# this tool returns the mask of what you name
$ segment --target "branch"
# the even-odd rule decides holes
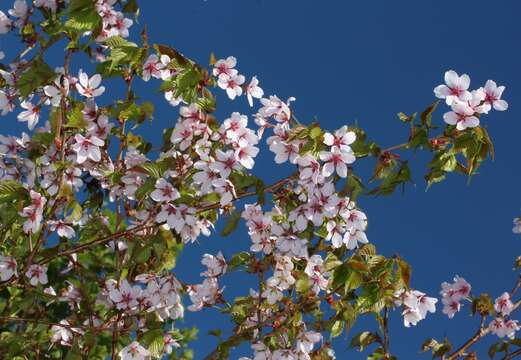
[[[74,254],[88,249],[94,246],[105,244],[119,238],[124,237],[143,230],[152,230],[159,226],[163,225],[163,223],[145,223],[138,226],[100,238],[91,241],[84,244],[61,251],[39,262],[39,264],[46,264],[57,258]],[[296,174],[293,174],[288,177],[284,178],[265,188],[265,192],[274,192],[279,188],[291,180]],[[214,203],[197,209],[197,213],[203,212],[208,210],[221,208],[223,206],[218,202]],[[251,191],[253,192],[246,192],[238,195],[234,200],[235,201],[247,197],[256,195],[258,193]]]
[[[386,305],[384,309],[383,326],[383,341],[384,359],[390,359],[389,342],[388,319],[389,321],[389,310]]]
[[[485,316],[482,316],[480,323],[480,326],[473,337],[468,340],[459,348],[454,352],[444,359],[447,360],[452,360],[456,359],[464,354],[467,349],[469,348],[490,332],[490,330],[488,327],[484,327]],[[513,307],[512,312],[516,310],[521,304],[521,300],[518,300]],[[515,286],[513,290],[517,290]],[[511,292],[514,293],[515,291]]]
[[[297,172],[285,178],[281,179],[269,186],[263,190],[268,193],[273,193],[281,187],[292,180],[293,178],[297,176]],[[217,202],[212,204],[201,207],[197,209],[198,213],[213,209],[217,209],[222,207],[221,203]],[[234,201],[248,197],[257,195],[257,191],[251,191],[238,194],[233,200]]]
[[[503,357],[503,360],[510,360],[516,357],[521,356],[521,349],[519,349],[509,354],[505,355],[505,357]]]

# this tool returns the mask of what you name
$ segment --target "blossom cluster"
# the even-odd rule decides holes
[[[462,305],[461,302],[463,300],[470,300],[471,286],[465,279],[456,275],[454,278],[454,282],[452,283],[443,282],[441,285],[442,289],[439,293],[442,295],[443,313],[447,315],[449,318],[453,318],[455,314],[460,311]]]
[[[435,306],[438,300],[435,298],[429,297],[423,292],[416,290],[407,290],[403,289],[398,291],[394,294],[395,300],[394,302],[396,306],[403,306],[403,311],[402,313],[405,327],[415,326],[420,321],[426,318],[428,312],[435,313]]]
[[[251,242],[245,266],[260,277],[259,287],[244,298],[246,313],[237,323],[237,333],[245,329],[252,334],[253,360],[310,359],[320,352],[323,358],[335,358],[328,342],[303,318],[305,311],[295,307],[297,315],[286,311],[299,296],[320,303],[325,298],[333,311],[341,292],[334,288],[335,266],[346,265],[360,250],[368,250],[359,264],[367,273],[373,259],[366,233],[369,221],[352,194],[338,189],[350,180],[358,154],[355,146],[363,141],[354,128],[346,125],[334,131],[324,131],[315,124],[307,128],[298,122],[291,107],[293,96],[284,101],[275,95],[265,96],[256,75],[246,84],[246,77],[238,72],[235,56],[217,60],[209,73],[198,68],[182,68],[191,63],[179,54],[157,45],[152,55],[147,44],[137,61],[121,74],[128,87],[127,98],[104,106],[101,101],[108,90],[103,66],[93,73],[65,68],[47,69],[51,75],[25,96],[20,89],[20,75],[33,65],[22,57],[1,69],[0,110],[2,116],[18,111],[17,120],[26,124],[31,135],[24,133],[19,137],[0,135],[0,181],[13,185],[17,204],[5,210],[17,220],[7,233],[28,243],[28,262],[6,246],[0,256],[0,281],[35,288],[44,309],[60,308],[60,322],[50,324],[48,338],[54,347],[74,348],[88,328],[101,336],[118,332],[129,336],[128,344],[118,351],[120,359],[147,359],[171,353],[181,347],[181,339],[166,331],[165,323],[184,318],[183,295],[192,302],[186,309],[196,311],[227,304],[219,281],[233,266],[221,255],[204,254],[202,262],[207,268],[200,284],[185,285],[165,266],[167,256],[177,256],[172,249],[211,234],[219,216],[244,219]],[[505,111],[509,105],[500,98],[505,88],[490,80],[478,90],[469,91],[470,77],[447,71],[444,84],[433,91],[452,108],[443,119],[459,131],[479,126],[480,116],[494,110]],[[177,121],[164,134],[164,143],[154,160],[150,145],[129,130],[128,124],[145,114],[131,88],[134,78],[161,80],[169,88],[163,93],[169,104],[180,109]],[[103,65],[112,52],[108,38],[127,38],[133,21],[117,10],[123,3],[116,0],[98,0],[90,6],[101,18],[101,27],[93,40],[98,48],[88,54]],[[16,0],[8,15],[0,11],[0,35],[19,28],[21,35],[36,7],[54,18],[70,1],[44,0]],[[437,300],[417,290],[400,289],[386,299],[402,308],[403,324],[410,328],[434,312]],[[245,95],[251,108],[257,100],[259,107],[251,116],[234,111],[220,123],[205,104],[205,92],[210,84],[222,89],[231,101]],[[266,143],[277,164],[289,163],[296,172],[268,188],[252,174],[266,132]],[[507,292],[495,301],[496,316],[488,329],[500,337],[512,337],[519,328],[517,321],[509,318],[515,307]],[[443,312],[451,318],[460,310],[462,300],[471,300],[469,283],[457,276],[452,284],[442,283]],[[171,85],[179,86],[194,73],[201,76],[194,87],[195,99],[189,100]],[[162,345],[160,354],[141,339],[151,326],[157,327]],[[254,194],[259,196],[257,203],[246,204],[242,212],[235,211],[235,201]],[[96,268],[96,280],[82,287],[88,267]],[[79,254],[91,245],[104,245],[84,258]],[[264,330],[267,325],[274,330],[268,337]],[[270,196],[271,206],[264,204],[264,196]],[[56,254],[41,254],[51,247]],[[84,289],[97,289],[92,297]],[[521,231],[516,219],[514,232]],[[321,328],[323,320],[313,324]],[[88,31],[79,35],[94,35]]]
[[[459,76],[454,70],[450,70],[445,73],[445,84],[437,86],[434,90],[435,96],[441,99],[445,99],[446,104],[451,107],[451,111],[444,114],[443,118],[447,124],[456,126],[457,130],[464,130],[468,128],[473,128],[480,125],[480,115],[489,113],[492,108],[498,111],[505,111],[508,107],[508,103],[504,100],[500,98],[506,86],[499,86],[492,80],[487,80],[484,86],[469,92],[470,81],[470,77],[466,74]]]
[[[505,292],[499,297],[495,299],[494,308],[498,316],[490,322],[489,327],[490,331],[496,335],[500,338],[507,337],[511,339],[515,338],[515,332],[521,330],[517,320],[509,319],[509,315],[515,308],[515,307],[510,298],[509,293]]]
[[[207,266],[207,271],[200,274],[206,278],[201,284],[189,285],[187,291],[188,294],[192,303],[188,308],[191,311],[199,311],[204,307],[213,305],[221,300],[221,294],[223,289],[219,288],[218,279],[220,276],[226,273],[227,265],[226,261],[220,252],[215,256],[208,254],[204,254],[202,261],[203,265]]]
[[[318,332],[306,330],[304,328],[296,337],[295,346],[291,348],[289,343],[287,348],[283,349],[270,350],[270,348],[263,343],[259,342],[253,343],[251,346],[254,352],[253,358],[245,357],[238,358],[241,360],[311,360],[311,354],[316,344],[322,341],[322,335]],[[328,349],[326,354],[328,359],[335,359],[335,355],[333,349]],[[285,339],[287,344],[288,340],[289,339]]]

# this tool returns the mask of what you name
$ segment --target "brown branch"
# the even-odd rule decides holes
[[[503,359],[504,360],[510,360],[516,357],[521,356],[521,349],[519,349],[511,353],[504,356]]]
[[[464,354],[466,350],[476,343],[478,341],[484,336],[490,332],[489,328],[485,328],[484,325],[485,318],[484,315],[481,319],[479,328],[478,329],[475,334],[454,352],[447,357],[446,360],[452,360],[456,359]]]
[[[456,359],[464,354],[467,349],[469,348],[490,332],[489,328],[484,326],[485,318],[483,315],[480,322],[480,326],[474,335],[474,336],[469,339],[461,346],[454,352],[444,359],[446,360],[452,360]],[[521,300],[518,300],[513,306],[512,313],[521,305]]]
[[[285,178],[281,179],[269,186],[264,188],[264,191],[268,193],[273,193],[290,181],[297,175],[297,172]],[[217,202],[212,204],[201,207],[197,209],[197,213],[203,212],[208,210],[217,209],[222,207],[220,203]],[[244,198],[256,195],[258,193],[255,191],[251,191],[238,194],[233,200],[234,201]]]
[[[389,332],[388,328],[389,314],[389,310],[386,305],[384,309],[383,326],[383,341],[384,359],[386,360],[390,359],[389,340]]]
[[[50,326],[59,326],[64,328],[73,329],[87,329],[89,328],[84,326],[78,325],[69,325],[58,323],[42,321],[38,319],[24,318],[12,317],[8,317],[0,316],[0,323],[9,322],[13,322],[32,323],[45,325]]]
[[[104,237],[93,240],[84,244],[73,247],[59,252],[39,262],[39,264],[46,264],[55,259],[61,257],[74,254],[88,249],[94,246],[105,244],[116,239],[127,236],[139,231],[153,229],[163,224],[161,223],[157,223],[153,224],[149,223],[145,223],[130,229],[112,234]],[[280,180],[265,188],[265,192],[274,192],[293,178],[295,174]],[[208,210],[221,208],[221,203],[217,202],[197,209],[197,213],[203,212]],[[243,193],[237,196],[234,201],[258,194],[252,191]]]

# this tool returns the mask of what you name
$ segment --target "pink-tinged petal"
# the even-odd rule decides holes
[[[323,167],[323,174],[326,178],[327,177],[334,173],[335,168],[334,164],[331,162],[327,162]]]
[[[445,98],[451,94],[451,90],[445,85],[440,85],[435,88],[434,89],[434,93],[436,97],[441,99]]]
[[[83,95],[84,91],[84,88],[80,85],[82,84],[76,83],[75,85],[76,89],[79,93]]]
[[[97,146],[104,146],[104,141],[95,136],[94,136],[90,138],[91,143]]]
[[[450,125],[456,125],[458,121],[459,117],[456,113],[451,111],[452,112],[448,112],[443,115],[443,118],[446,123]]]
[[[464,91],[459,95],[458,99],[462,101],[468,101],[472,100],[472,93],[468,91]]]
[[[87,74],[83,72],[80,72],[79,77],[80,84],[85,88],[87,88],[89,84],[89,79]]]
[[[448,70],[450,71],[445,72],[444,79],[449,88],[456,88],[458,84],[459,80],[458,74],[454,71],[452,70]]]
[[[234,89],[230,88],[226,88],[226,92],[228,96],[231,100],[234,100],[236,96],[236,93]]]
[[[492,80],[487,80],[487,82],[485,84],[484,89],[486,93],[494,93],[497,87],[496,83]]]
[[[101,154],[99,149],[97,148],[91,148],[89,152],[89,156],[93,161],[98,162],[101,160]]]
[[[338,175],[343,178],[347,177],[347,168],[346,164],[342,163],[338,163],[336,166],[336,170]]]
[[[346,152],[348,153],[344,153],[342,156],[343,161],[347,164],[351,164],[355,162],[356,161],[356,157],[351,152]]]
[[[470,84],[470,77],[466,74],[462,74],[459,80],[460,89],[465,90],[466,90],[469,88]]]
[[[226,65],[230,68],[234,68],[236,66],[237,62],[236,58],[233,56],[229,56],[226,60]]]
[[[499,99],[502,95],[503,91],[504,93],[505,87],[506,86],[500,86],[496,88],[494,92],[495,97]]]
[[[332,146],[334,143],[335,138],[334,137],[331,133],[327,132],[324,135],[324,141],[323,139],[324,144],[329,145],[327,146]]]
[[[246,157],[241,160],[241,164],[247,169],[252,169],[254,165],[254,160],[250,157]]]
[[[237,75],[234,79],[235,83],[239,85],[240,85],[244,84],[245,80],[245,76],[241,75]]]
[[[100,74],[96,74],[92,76],[89,81],[89,86],[92,88],[97,88],[101,83],[101,81],[102,79]]]
[[[105,88],[106,87],[102,86],[96,89],[92,92],[92,96],[95,97],[99,96],[103,94],[105,90]]]
[[[348,131],[344,137],[345,141],[348,145],[354,143],[356,140],[356,134],[354,132],[350,131],[349,132]]]
[[[461,121],[457,123],[456,128],[457,130],[462,131],[466,129],[467,128],[464,121]]]
[[[331,153],[326,151],[322,151],[319,156],[321,160],[326,161],[326,162],[330,160],[331,158]]]
[[[465,123],[466,127],[471,128],[479,126],[480,122],[478,118],[474,116],[472,116],[465,119]]]
[[[504,100],[497,100],[493,102],[493,106],[495,110],[500,111],[504,111],[508,109],[508,103]]]
[[[87,159],[87,153],[86,155],[84,151],[79,151],[76,155],[76,162],[79,164],[83,164]]]

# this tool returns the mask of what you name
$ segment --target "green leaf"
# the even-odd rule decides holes
[[[337,320],[333,322],[333,323],[330,330],[331,332],[331,336],[332,338],[337,337],[342,334],[342,333],[344,329],[344,321],[342,320]]]
[[[410,115],[409,116],[402,112],[399,112],[397,115],[400,120],[405,123],[409,122],[412,123],[413,123],[417,115],[417,113],[416,112]]]
[[[10,202],[14,200],[23,198],[28,196],[28,191],[20,184],[22,183],[12,180],[8,180],[0,182],[0,202]]]
[[[309,137],[310,135],[311,139],[315,139],[319,138],[322,134],[322,131],[319,126],[314,126],[310,129],[309,133]]]
[[[228,235],[235,230],[239,223],[240,217],[241,219],[241,214],[239,211],[235,210],[228,218],[227,222],[220,234],[222,236],[226,236]]]
[[[350,346],[353,348],[358,348],[359,351],[363,351],[366,347],[375,342],[379,340],[379,336],[369,331],[363,331],[352,338]]]
[[[72,111],[68,112],[66,115],[67,121],[64,125],[65,127],[70,128],[79,129],[83,129],[87,127],[88,123],[84,118],[83,113],[80,107],[76,106],[77,107],[74,107]]]
[[[441,100],[437,100],[434,102],[422,112],[420,116],[422,125],[426,126],[427,128],[431,127],[431,123],[432,115],[440,101]]]
[[[246,252],[241,252],[239,253],[234,255],[228,263],[228,268],[230,271],[242,266],[248,265],[251,260],[252,257],[250,253]]]
[[[411,269],[410,265],[401,259],[397,260],[400,273],[400,277],[402,280],[406,288],[409,288],[410,284],[411,273]]]
[[[16,82],[16,88],[20,91],[20,95],[25,98],[32,93],[39,87],[48,83],[54,80],[58,75],[40,58],[36,58],[33,62],[29,67],[27,71],[24,72]]]
[[[96,10],[95,3],[90,0],[72,0],[69,5],[68,12],[69,17],[64,26],[67,31],[75,38],[88,31],[92,32],[91,38],[96,38],[102,29],[102,19]]]

